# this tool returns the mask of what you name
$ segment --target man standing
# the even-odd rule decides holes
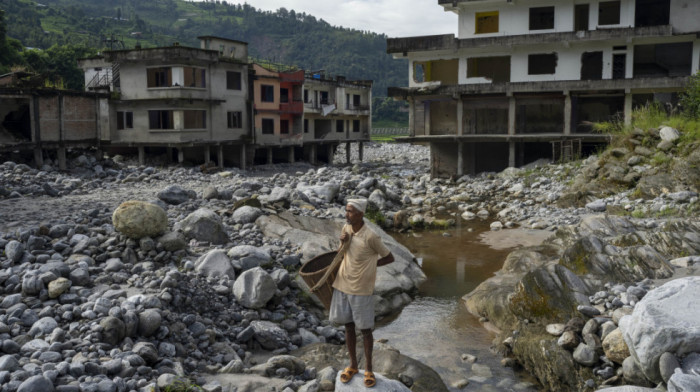
[[[344,369],[340,377],[341,382],[346,383],[359,371],[356,352],[356,327],[362,331],[366,365],[364,376],[364,386],[373,387],[376,383],[376,379],[372,371],[372,359],[373,339],[372,330],[374,326],[374,306],[373,293],[375,286],[376,272],[377,266],[382,266],[394,262],[394,257],[384,244],[379,236],[364,224],[363,218],[367,203],[367,199],[349,199],[346,208],[346,219],[347,223],[343,228],[340,236],[341,244],[350,241],[333,285],[334,289],[330,309],[329,320],[336,323],[345,325],[346,342],[350,357],[350,366]]]

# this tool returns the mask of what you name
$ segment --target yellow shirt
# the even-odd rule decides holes
[[[344,257],[333,285],[333,287],[347,294],[358,295],[372,295],[374,290],[375,284],[377,266],[377,262],[380,257],[385,257],[390,253],[389,249],[385,246],[380,237],[375,233],[365,224],[359,229],[357,233],[353,233],[352,227],[346,224],[342,230],[352,235],[350,244]]]

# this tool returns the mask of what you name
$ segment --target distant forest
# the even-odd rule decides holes
[[[5,11],[4,29],[10,43],[4,47],[17,47],[24,62],[2,63],[10,54],[0,52],[0,74],[13,66],[24,66],[36,72],[45,73],[51,79],[59,78],[66,88],[80,88],[72,55],[76,58],[107,49],[133,48],[137,43],[144,47],[168,46],[176,42],[182,45],[199,47],[197,36],[212,35],[249,42],[249,55],[257,60],[295,66],[308,70],[323,70],[333,75],[342,75],[350,79],[373,80],[373,118],[376,126],[406,126],[407,120],[404,103],[386,99],[387,87],[407,85],[407,65],[405,60],[395,60],[386,53],[386,35],[334,26],[311,15],[281,8],[274,12],[259,10],[248,4],[234,5],[219,1],[190,2],[181,0],[19,0],[0,0],[0,9]],[[73,64],[57,64],[55,59],[57,52],[63,61],[73,61]]]

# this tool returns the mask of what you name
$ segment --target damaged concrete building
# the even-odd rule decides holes
[[[390,87],[389,96],[408,101],[410,136],[407,141],[429,143],[431,147],[431,174],[438,177],[457,176],[520,166],[540,158],[564,159],[591,151],[598,145],[607,141],[607,136],[592,131],[592,123],[618,118],[629,124],[633,108],[653,100],[673,104],[700,64],[700,2],[689,0],[619,0],[615,1],[577,0],[437,0],[441,7],[458,15],[458,38],[454,34],[387,39],[387,51],[395,57],[409,59],[409,88]]]
[[[35,84],[19,86],[28,76],[15,73],[0,76],[0,153],[33,154],[35,162],[39,167],[46,153],[57,160],[61,169],[66,167],[66,150],[72,148],[93,148],[98,153],[138,153],[139,161],[144,164],[146,156],[160,156],[169,161],[227,165],[245,168],[249,165],[306,160],[312,163],[330,162],[338,145],[345,143],[349,162],[351,144],[358,144],[361,157],[363,142],[368,141],[371,124],[371,81],[349,81],[341,76],[332,78],[320,73],[307,73],[303,70],[272,70],[249,61],[247,43],[218,37],[202,36],[199,48],[175,45],[164,47],[105,51],[99,56],[78,60],[85,76],[85,92],[40,88]]]

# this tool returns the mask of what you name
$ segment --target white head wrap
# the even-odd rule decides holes
[[[357,210],[363,213],[365,212],[367,205],[367,200],[365,199],[347,199],[347,204],[352,206]]]

